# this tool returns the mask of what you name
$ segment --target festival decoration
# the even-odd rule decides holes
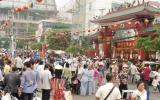
[[[22,8],[20,7],[17,8],[19,13],[21,10],[22,12]]]
[[[149,22],[148,18],[147,20],[146,18],[144,21],[146,25],[146,27]]]
[[[14,8],[16,9],[13,11],[18,12],[18,8]]]
[[[128,24],[130,27],[132,23],[130,22],[128,22]]]
[[[90,30],[87,31],[90,32]]]
[[[115,23],[114,28],[117,28],[117,24],[116,25]]]
[[[107,28],[103,26],[102,29],[105,30]]]
[[[24,5],[23,8],[24,10],[28,10],[29,6],[28,5]]]
[[[108,26],[108,29],[111,30],[113,28],[110,26]]]
[[[41,2],[43,1],[41,0],[35,0],[40,3]]]

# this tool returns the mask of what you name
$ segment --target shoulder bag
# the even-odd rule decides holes
[[[110,95],[114,89],[115,87],[114,85],[113,87],[108,94],[104,100],[108,100],[107,99]]]

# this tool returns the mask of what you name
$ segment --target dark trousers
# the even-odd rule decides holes
[[[158,89],[160,93],[160,80],[159,82]]]
[[[73,77],[75,75],[75,71],[71,71]]]
[[[11,95],[14,97],[18,98],[16,99],[21,99],[18,94],[19,93],[12,93]]]
[[[22,100],[33,100],[33,93],[22,93]]]
[[[148,80],[143,80],[145,87],[145,89],[149,90]]]
[[[120,84],[119,89],[122,96],[122,90],[128,90],[128,88],[127,84]],[[123,95],[123,99],[126,99],[127,97],[127,93],[124,93]]]
[[[42,100],[49,100],[50,98],[50,88],[49,90],[45,89],[42,89]]]

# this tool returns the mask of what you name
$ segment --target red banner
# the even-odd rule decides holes
[[[42,55],[44,56],[47,50],[47,46],[44,42],[44,44],[42,44]]]
[[[122,42],[116,42],[115,45],[116,48],[127,48],[134,47],[134,41],[124,41]]]

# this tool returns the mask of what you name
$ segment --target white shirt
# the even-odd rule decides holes
[[[43,71],[41,76],[42,76],[43,83],[42,88],[45,89],[51,89],[51,85],[49,81],[52,77],[51,72],[49,70],[45,70]]]
[[[132,64],[130,70],[131,68],[131,74],[136,74],[137,70],[137,67],[136,66]]]
[[[38,71],[39,73],[41,79],[41,75],[44,70],[44,65],[39,65],[37,68]]]
[[[22,68],[23,62],[22,64],[22,60],[19,56],[16,61],[16,67],[18,68]]]
[[[76,63],[72,63],[71,66],[71,71],[76,71],[78,64]]]
[[[104,100],[110,91],[113,87],[113,83],[106,83],[106,85],[100,87],[97,92],[96,95],[96,97],[100,98],[100,100]],[[112,92],[109,96],[107,100],[116,100],[121,98],[121,94],[118,88],[116,87],[115,87]]]
[[[141,94],[138,89],[134,91],[132,95],[133,99],[134,98],[138,97],[136,96],[139,95],[141,99],[139,100],[147,100],[147,92],[144,90],[145,91],[144,94]]]

